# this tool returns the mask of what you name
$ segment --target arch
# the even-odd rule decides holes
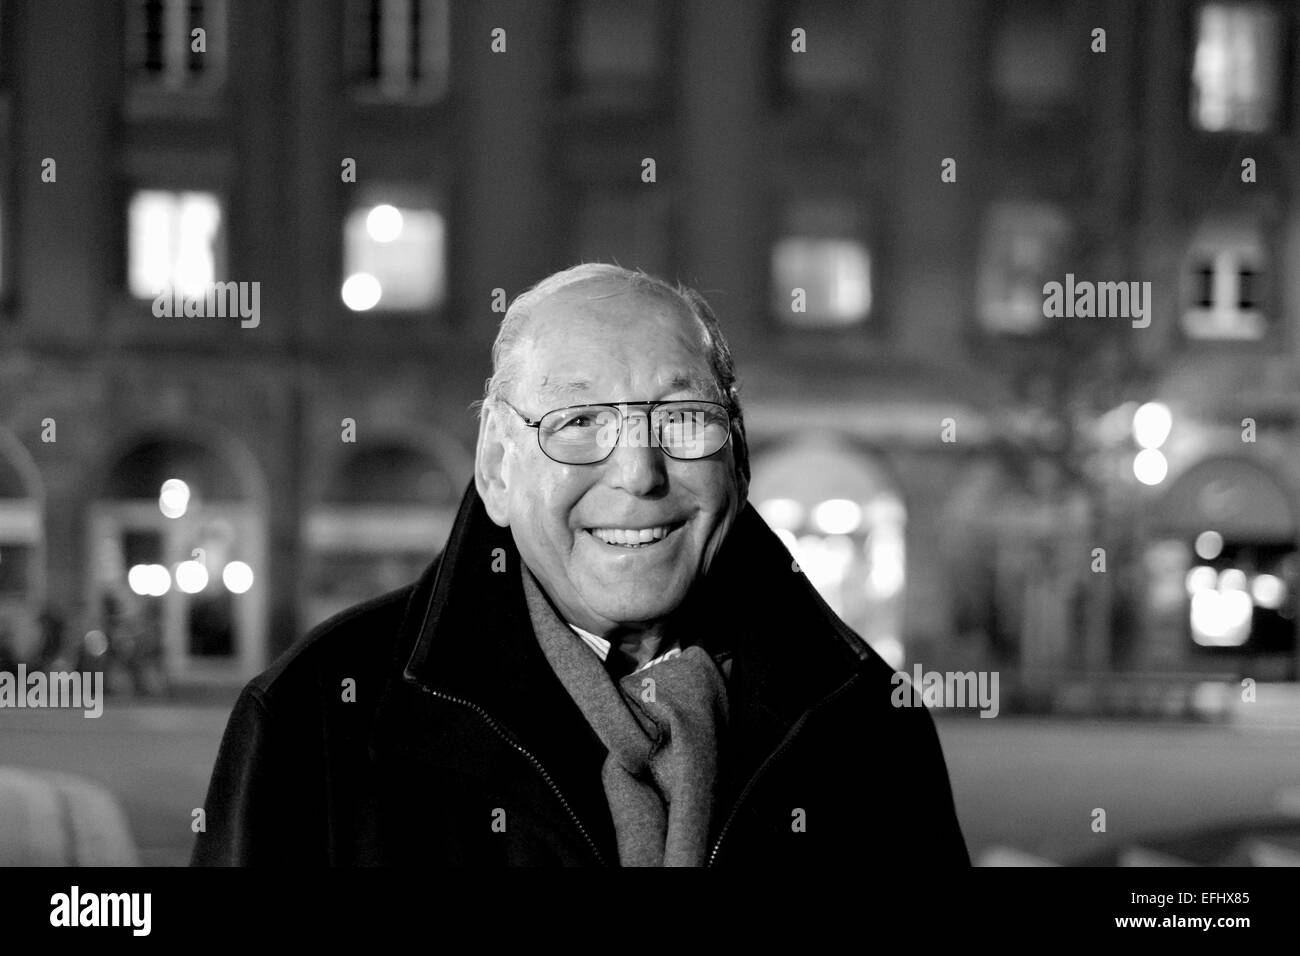
[[[867,500],[886,491],[906,504],[900,485],[880,454],[833,433],[826,432],[807,436],[790,437],[774,436],[755,444],[751,451],[751,468],[750,499],[758,503],[766,497],[795,495],[810,507],[820,501],[836,498]]]
[[[1262,541],[1295,542],[1299,530],[1294,497],[1286,482],[1258,462],[1237,456],[1221,455],[1200,461],[1183,471],[1170,485],[1158,502],[1154,517],[1155,523],[1162,532],[1192,536],[1213,528],[1226,536]]]
[[[355,444],[339,443],[319,462],[320,467],[312,469],[305,501],[316,504],[421,503],[438,506],[458,504],[465,484],[473,473],[473,453],[434,425],[400,426],[379,427],[368,426],[363,439]],[[445,479],[446,486],[427,478],[435,497],[414,499],[409,493],[396,498],[371,496],[351,501],[346,494],[340,494],[340,482],[347,470],[366,467],[365,459],[370,458],[372,464],[380,464],[386,455],[400,469],[410,468],[418,457]],[[383,478],[384,485],[401,484],[391,479]]]
[[[119,611],[107,620],[141,635],[132,645],[156,648],[169,679],[222,683],[247,679],[266,666],[270,596],[267,586],[271,555],[269,528],[269,486],[261,465],[243,439],[216,421],[187,417],[180,419],[151,419],[130,423],[101,449],[98,467],[89,470],[82,485],[83,502],[87,510],[84,605],[93,611],[112,603]],[[163,509],[159,494],[167,478],[180,478],[189,485],[196,498],[178,513]],[[158,569],[151,586],[132,574],[140,567]],[[179,574],[182,563],[199,564],[203,574],[190,570],[184,585]]]
[[[796,557],[798,565],[836,613],[896,668],[902,666],[905,655],[902,639],[907,547],[906,538],[907,506],[898,484],[878,456],[830,432],[766,443],[753,454],[750,500]]]
[[[441,460],[419,444],[397,436],[382,436],[349,448],[337,459],[327,478],[320,500],[325,504],[338,505],[393,504],[442,506],[456,504],[462,492],[455,475],[449,473]]]
[[[205,419],[187,418],[182,423],[173,420],[141,423],[127,429],[121,437],[111,442],[100,456],[101,466],[90,473],[87,499],[94,500],[104,497],[103,491],[114,479],[114,470],[133,455],[150,455],[150,450],[170,446],[182,451],[190,463],[196,464],[209,457],[221,470],[228,471],[228,485],[238,491],[235,499],[263,506],[269,502],[269,485],[264,471],[257,458],[241,438],[222,425]],[[155,490],[144,497],[157,495]]]

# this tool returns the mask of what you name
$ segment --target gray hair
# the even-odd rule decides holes
[[[737,455],[738,464],[745,479],[749,479],[748,456],[744,438],[744,427],[733,357],[713,310],[703,295],[696,290],[679,282],[675,285],[638,269],[633,270],[609,263],[594,262],[576,265],[546,277],[515,298],[503,318],[492,348],[492,375],[486,380],[484,400],[476,403],[482,416],[488,402],[505,399],[506,393],[516,384],[519,364],[518,346],[523,337],[530,310],[543,300],[565,289],[588,281],[601,279],[623,284],[627,290],[657,295],[676,303],[697,321],[720,401],[736,419],[741,447]]]

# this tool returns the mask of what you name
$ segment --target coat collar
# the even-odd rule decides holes
[[[403,683],[476,705],[507,729],[545,765],[574,761],[574,750],[590,749],[596,738],[550,668],[532,631],[521,581],[522,562],[509,531],[492,523],[471,481],[466,490],[444,551],[428,568],[412,592],[397,645]],[[688,643],[698,643],[716,657],[731,656],[729,691],[733,753],[728,786],[735,793],[802,715],[852,677],[874,653],[830,611],[803,574],[796,571],[790,553],[749,504],[745,504],[707,573],[678,612],[690,623]],[[418,728],[389,728],[386,732],[419,733]]]

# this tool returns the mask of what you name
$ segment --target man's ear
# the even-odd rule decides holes
[[[489,516],[499,527],[508,527],[508,499],[505,469],[506,438],[502,433],[499,420],[490,403],[483,411],[480,422],[475,461],[475,486]]]
[[[750,479],[748,442],[742,418],[733,434],[732,451],[734,462],[738,493],[739,510],[743,510],[748,498]]]

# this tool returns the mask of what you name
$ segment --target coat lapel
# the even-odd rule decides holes
[[[433,732],[439,707],[435,695],[473,704],[487,714],[542,765],[608,859],[617,859],[611,820],[599,778],[605,749],[548,664],[532,631],[520,575],[522,563],[510,533],[491,522],[471,482],[443,552],[418,581],[407,607],[393,672],[372,728],[371,749],[379,758],[391,756],[471,770],[477,757],[464,738]],[[795,571],[789,553],[751,506],[745,505],[709,571],[678,612],[687,626],[685,642],[700,644],[718,659],[731,659],[728,692],[732,717],[726,736],[718,821],[722,821],[749,779],[808,709],[844,683],[872,652],[830,612],[803,575]],[[519,773],[536,773],[523,765]]]

